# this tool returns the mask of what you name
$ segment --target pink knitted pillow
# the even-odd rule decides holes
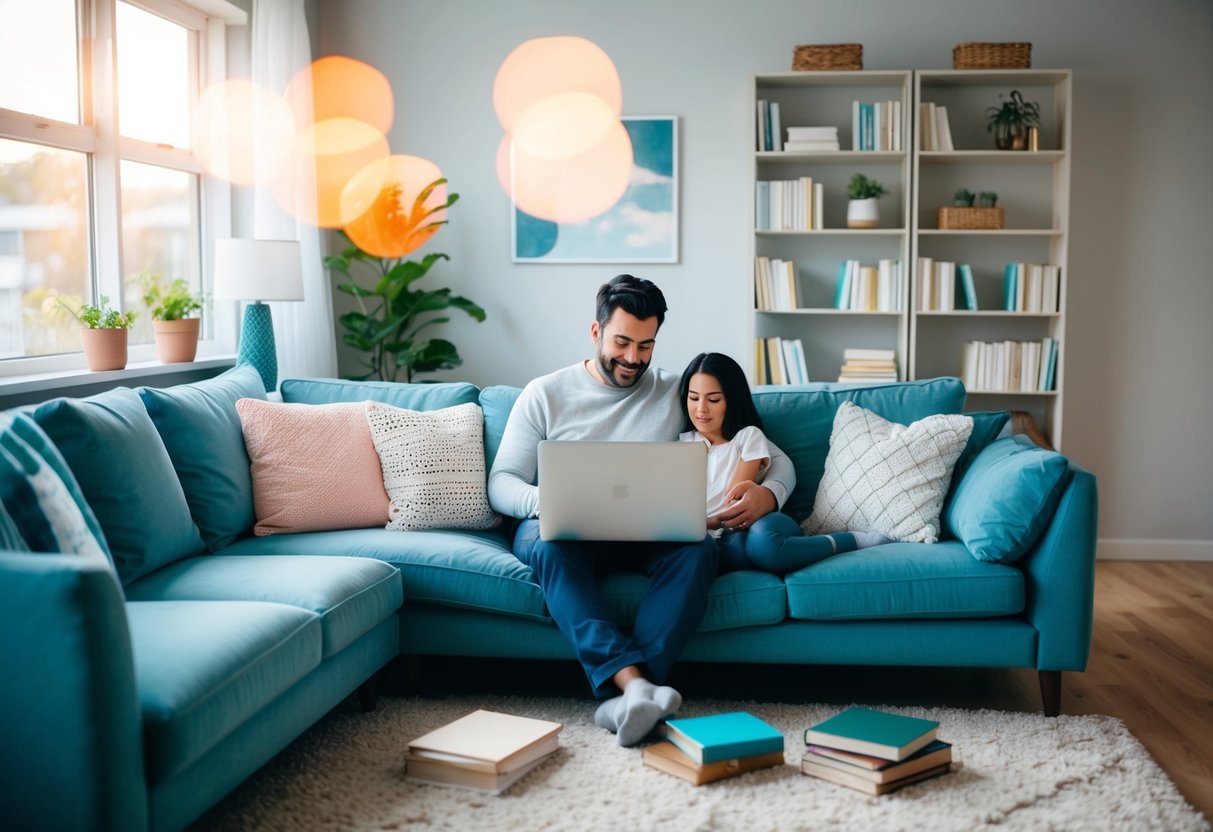
[[[381,466],[366,419],[364,403],[340,403],[319,405],[269,402],[253,399],[241,399],[236,402],[251,467],[257,535],[382,526],[388,522],[389,500],[384,487]]]

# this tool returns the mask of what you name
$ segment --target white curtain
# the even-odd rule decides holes
[[[323,269],[320,232],[318,228],[295,219],[278,205],[267,186],[255,190],[253,237],[260,239],[296,239],[300,241],[303,270],[304,301],[271,303],[276,342],[279,379],[303,377],[336,377],[337,363],[331,290],[328,273]],[[252,82],[280,95],[294,74],[311,63],[311,51],[303,0],[254,0],[252,8],[251,45]],[[270,158],[270,152],[257,149],[258,164]]]

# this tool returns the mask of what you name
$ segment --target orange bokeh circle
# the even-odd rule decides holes
[[[222,83],[209,86],[201,94],[193,112],[192,125],[192,148],[209,174],[240,186],[262,185],[269,183],[287,158],[295,133],[295,121],[291,111],[283,98],[245,79],[230,79]]]
[[[350,118],[370,125],[385,134],[391,129],[394,115],[394,99],[389,81],[383,73],[366,63],[343,56],[336,55],[319,59],[293,76],[285,91],[285,98],[294,113],[297,123],[303,127],[335,118]]]
[[[506,133],[513,133],[516,120],[529,108],[548,97],[568,92],[584,92],[596,96],[606,103],[616,117],[622,113],[622,88],[616,68],[607,53],[590,40],[574,36],[557,36],[529,40],[516,47],[504,60],[494,80],[493,101],[497,116]]]
[[[350,118],[334,118],[319,122],[298,132],[287,161],[272,182],[272,191],[276,200],[288,213],[305,222],[325,228],[341,228],[340,194],[352,177],[370,163],[388,157],[390,150],[386,137],[374,126]]]
[[[520,115],[511,134],[517,147],[531,157],[542,159],[561,159],[580,154],[598,145],[618,121],[618,117],[602,99],[585,92],[570,92],[555,95],[537,102]]]
[[[426,212],[447,202],[446,185],[437,185],[420,206],[416,204],[417,198],[426,187],[442,177],[441,169],[427,159],[408,155],[394,155],[373,162],[356,173],[345,186],[340,198],[340,213],[344,221],[343,228],[353,243],[364,251],[377,257],[392,258],[402,257],[424,244],[441,226],[431,224],[445,221],[446,211],[440,210],[426,216]]]

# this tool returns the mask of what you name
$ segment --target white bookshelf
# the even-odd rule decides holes
[[[749,343],[767,336],[802,339],[810,381],[832,381],[837,378],[845,347],[895,349],[899,375],[904,379],[908,368],[909,308],[894,312],[871,312],[834,309],[834,297],[839,265],[849,258],[874,267],[880,259],[901,259],[908,283],[911,263],[911,189],[912,73],[908,71],[865,71],[857,72],[791,72],[755,75],[750,110],[750,122],[755,125],[758,100],[779,102],[783,139],[789,126],[837,126],[841,150],[811,153],[758,150],[756,130],[749,130],[753,163],[750,192],[750,284],[753,291],[754,259],[761,255],[795,263],[801,307],[790,311],[753,311]],[[809,175],[824,189],[823,229],[805,231],[762,231],[756,227],[755,181],[790,180]],[[852,104],[855,100],[867,103],[891,101],[901,102],[901,151],[853,151]],[[873,229],[847,229],[847,183],[856,172],[882,182],[888,192],[880,200],[880,227]],[[754,355],[742,364],[750,366],[752,382],[757,376]],[[909,307],[908,285],[903,289]]]
[[[1023,410],[1029,412],[1056,448],[1061,446],[1066,349],[1065,326],[1068,274],[1071,96],[1071,73],[1067,70],[926,70],[914,72],[914,116],[923,102],[946,106],[954,151],[922,150],[919,129],[913,129],[911,185],[911,298],[909,318],[909,378],[962,375],[962,355],[966,341],[1038,341],[1047,336],[1059,342],[1052,390],[1030,392],[969,389],[968,410]],[[921,256],[972,266],[979,311],[920,311],[918,260]],[[1056,264],[1059,268],[1058,305],[1055,313],[1003,311],[1003,266],[1009,262]],[[985,112],[1013,90],[1019,90],[1026,100],[1042,105],[1038,150],[996,150]],[[958,189],[996,192],[1006,220],[1002,230],[939,230],[937,208],[952,204],[952,194]]]

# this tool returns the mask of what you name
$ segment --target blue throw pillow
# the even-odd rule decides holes
[[[945,514],[947,526],[977,560],[1009,564],[1022,557],[1034,544],[1050,521],[1068,479],[1068,462],[1060,453],[1041,448],[1024,435],[1013,435],[995,441],[978,454],[958,485],[952,502]]]
[[[138,395],[128,388],[119,388],[84,399],[54,399],[35,408],[34,418],[62,454],[99,521],[123,585],[166,564],[202,552],[204,545],[165,447]]]
[[[241,398],[266,399],[266,392],[259,372],[250,365],[240,365],[212,379],[166,388],[139,388],[138,393],[164,444],[181,484],[192,515],[209,552],[222,549],[252,529],[255,522],[252,478],[240,420],[234,404]]]
[[[114,567],[100,525],[84,498],[70,470],[49,439],[27,415],[0,414],[0,548],[21,551],[74,553],[96,561],[112,571]]]

